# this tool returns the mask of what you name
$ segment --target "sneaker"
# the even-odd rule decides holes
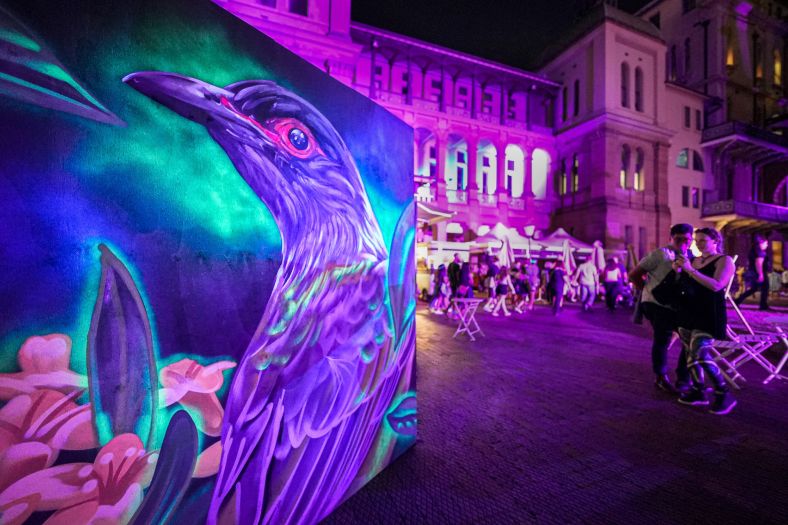
[[[715,399],[709,411],[711,413],[717,415],[725,415],[732,411],[732,409],[736,406],[737,402],[729,392],[715,393]]]
[[[499,315],[499,313],[497,312],[493,312],[492,315],[494,317],[498,317]]]
[[[514,309],[516,313],[522,314],[524,313],[522,309],[519,307],[515,307]]]
[[[665,392],[675,395],[680,393],[678,389],[671,383],[667,375],[657,375],[655,382],[655,387]]]
[[[504,315],[507,317],[511,316],[512,315],[511,312],[506,311]]]
[[[693,389],[690,392],[683,394],[679,397],[678,402],[687,405],[708,405],[708,401],[706,397],[705,391],[701,390]]]

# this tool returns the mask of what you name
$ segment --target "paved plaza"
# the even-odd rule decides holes
[[[788,380],[761,385],[766,373],[751,362],[741,369],[749,381],[737,395],[740,403],[729,416],[712,416],[701,407],[686,407],[653,387],[649,353],[649,327],[633,325],[627,312],[608,313],[597,304],[597,310],[586,315],[573,305],[555,318],[545,306],[521,316],[494,318],[482,312],[478,316],[486,337],[472,343],[465,338],[452,339],[454,322],[418,309],[418,347],[419,440],[415,446],[326,519],[325,524],[376,524],[641,523],[744,524],[788,523]],[[671,361],[675,363],[679,348],[671,348]]]

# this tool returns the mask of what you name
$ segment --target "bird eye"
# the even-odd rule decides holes
[[[279,146],[290,154],[298,158],[305,159],[312,157],[316,153],[325,156],[316,139],[307,126],[298,120],[293,118],[285,118],[281,119],[275,119],[268,121],[267,127],[273,131],[278,138],[275,139]]]
[[[289,133],[288,136],[290,142],[297,150],[303,151],[307,149],[309,145],[309,141],[305,133],[301,129],[297,128],[292,128]]]

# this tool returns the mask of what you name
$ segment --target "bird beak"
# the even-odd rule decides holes
[[[233,94],[226,90],[201,81],[196,79],[168,72],[147,71],[132,73],[123,78],[123,82],[189,120],[205,125],[212,120],[231,117],[231,111],[221,102],[232,98]]]

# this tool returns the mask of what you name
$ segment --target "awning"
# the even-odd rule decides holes
[[[451,219],[457,212],[447,210],[443,210],[434,206],[421,202],[417,202],[417,219],[422,222],[426,222],[427,224],[432,225]],[[457,233],[463,233],[461,231]]]
[[[584,242],[577,239],[572,236],[562,228],[558,228],[551,234],[547,236],[536,240],[536,242],[543,245],[549,249],[562,249],[565,241],[568,241],[570,248],[591,252],[592,246]]]

